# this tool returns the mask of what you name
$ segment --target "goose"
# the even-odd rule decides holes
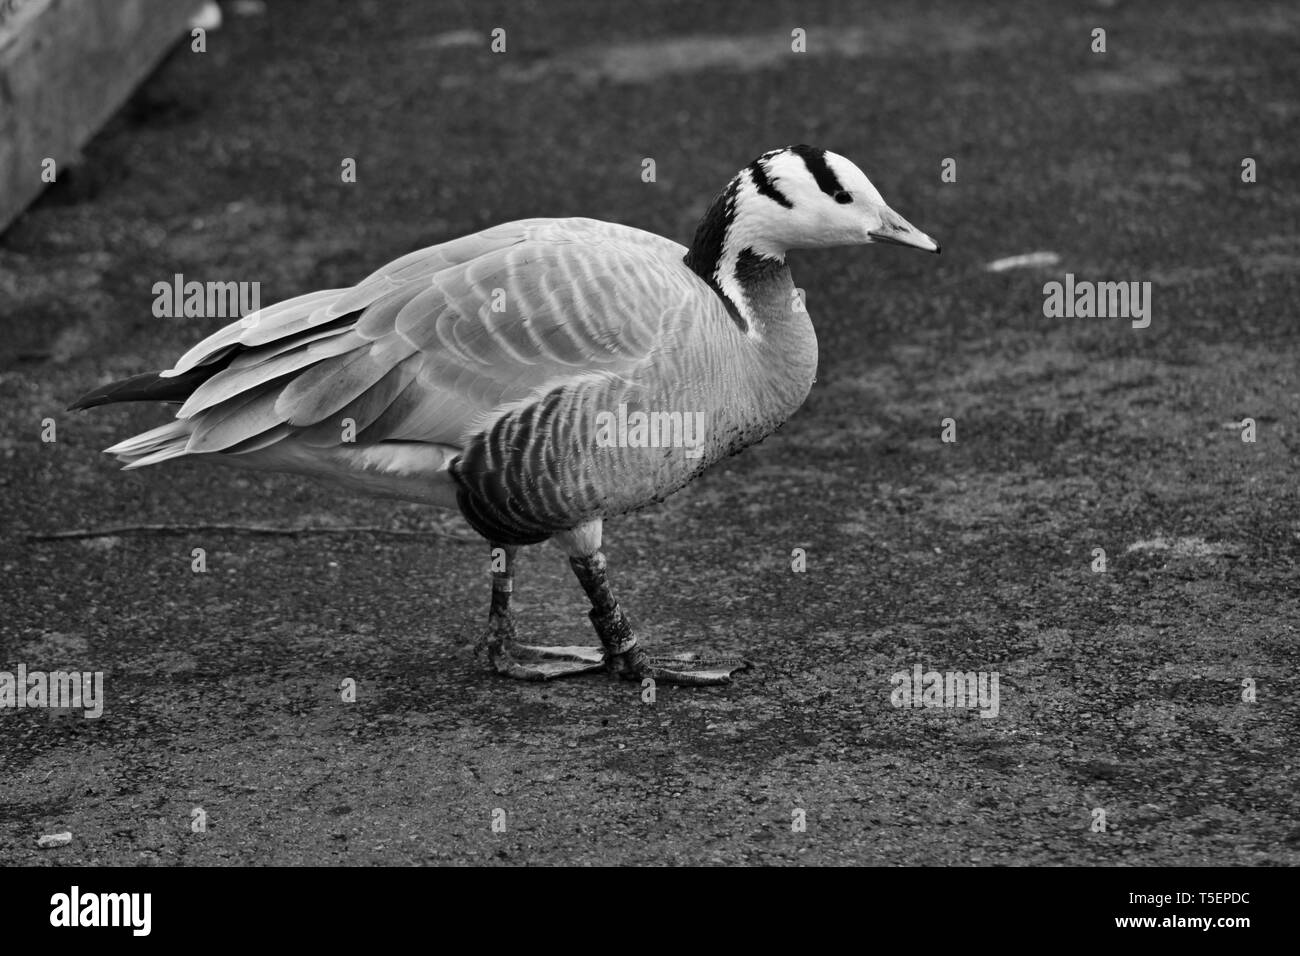
[[[308,293],[253,312],[197,343],[169,369],[112,382],[77,399],[72,411],[118,402],[161,401],[180,405],[174,420],[105,449],[131,470],[182,458],[328,479],[348,490],[457,510],[492,549],[492,593],[483,645],[496,672],[519,679],[542,680],[603,670],[620,678],[690,685],[724,684],[749,661],[684,653],[653,656],[640,645],[610,584],[602,542],[603,520],[663,501],[719,460],[766,438],[799,408],[814,383],[818,352],[811,320],[784,259],[788,249],[888,243],[939,253],[939,244],[890,209],[864,173],[845,157],[806,144],[767,151],[737,173],[710,203],[688,248],[648,231],[588,218],[529,219],[503,224],[398,257],[352,287]],[[599,647],[533,645],[520,641],[511,604],[518,548],[549,539],[559,545],[589,600]]]

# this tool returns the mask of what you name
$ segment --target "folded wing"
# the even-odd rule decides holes
[[[163,377],[184,375],[205,364],[227,363],[191,393],[177,414],[188,434],[181,448],[174,427],[165,457],[201,453],[247,454],[284,441],[326,447],[342,443],[421,442],[459,447],[506,412],[568,383],[579,384],[597,377],[625,380],[644,373],[657,351],[670,350],[693,288],[690,275],[676,265],[683,249],[657,236],[590,220],[533,220],[507,224],[408,255],[382,268],[351,289],[317,292],[269,307],[215,333],[189,351]]]

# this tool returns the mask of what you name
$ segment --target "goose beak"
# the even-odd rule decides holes
[[[885,206],[881,215],[881,225],[868,233],[872,241],[911,247],[938,254],[941,250],[940,245],[933,239],[913,226],[892,210]]]

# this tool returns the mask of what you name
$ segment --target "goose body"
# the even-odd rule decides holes
[[[834,154],[803,146],[771,151],[740,172],[714,200],[689,248],[640,229],[588,219],[532,219],[504,224],[402,256],[350,288],[313,292],[254,312],[196,344],[169,369],[110,384],[81,398],[73,408],[152,398],[182,403],[173,421],[106,449],[131,469],[182,458],[311,475],[357,491],[459,509],[473,527],[511,559],[517,547],[556,537],[592,598],[604,649],[595,655],[547,655],[544,648],[528,648],[539,659],[522,664],[507,646],[508,588],[494,588],[494,661],[513,676],[547,677],[605,666],[630,676],[647,673],[694,684],[724,681],[742,662],[652,664],[639,649],[604,632],[596,614],[606,605],[607,631],[625,620],[609,592],[599,547],[601,520],[663,500],[715,462],[771,434],[802,404],[816,375],[817,347],[813,327],[783,259],[788,247],[887,241],[938,251],[936,244],[889,210],[857,167]],[[497,569],[496,586],[513,579]]]

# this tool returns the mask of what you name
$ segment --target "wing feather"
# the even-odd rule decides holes
[[[298,336],[293,336],[279,340],[272,345],[245,351],[236,356],[226,368],[237,370],[260,364],[285,353],[325,339],[337,337],[353,331],[349,324],[342,322],[324,328],[316,329]]]
[[[178,413],[178,417],[190,418],[207,408],[220,404],[270,381],[277,380],[301,370],[310,368],[333,356],[350,354],[365,344],[353,331],[343,334],[239,369],[226,369],[206,381],[193,392]]]
[[[341,290],[322,290],[293,298],[250,314],[212,334],[194,346],[179,359],[172,368],[160,374],[166,377],[180,374],[209,360],[215,353],[234,345],[251,344],[244,339],[256,328],[287,328],[303,316],[309,316],[320,310],[321,304],[333,300]]]
[[[300,427],[313,425],[337,413],[378,383],[393,370],[396,365],[415,352],[408,345],[398,340],[389,340],[381,343],[369,344],[335,360],[320,362],[293,378],[280,393],[277,408],[288,423]]]
[[[276,412],[276,400],[281,381],[270,381],[208,410],[193,419],[194,429],[185,448],[186,453],[195,454],[224,451],[284,424],[284,417]]]
[[[247,452],[290,438],[321,448],[341,441],[341,419],[355,420],[358,442],[419,441],[458,447],[505,412],[566,385],[591,382],[592,376],[629,380],[643,374],[657,352],[671,346],[689,315],[700,285],[680,263],[681,247],[657,236],[590,220],[531,220],[509,224],[409,254],[382,267],[351,289],[318,292],[263,309],[253,327],[227,326],[187,352],[171,372],[177,374],[210,359],[220,348],[243,347],[231,364],[197,389],[179,412],[195,425],[187,451]]]
[[[390,408],[396,399],[418,375],[421,359],[418,355],[410,355],[387,371],[372,385],[360,393],[341,409],[297,433],[296,437],[305,444],[326,447],[339,444],[343,423],[350,419],[353,436],[361,440],[366,430]]]

